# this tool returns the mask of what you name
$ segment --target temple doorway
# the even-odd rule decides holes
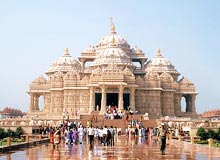
[[[123,96],[123,104],[124,110],[128,110],[128,108],[130,105],[130,94],[128,93],[124,93]]]
[[[101,93],[95,93],[95,111],[100,111],[101,107],[101,97],[102,97]],[[98,107],[97,108],[97,106],[98,106]]]
[[[113,106],[118,106],[118,93],[107,93],[107,106],[110,106],[108,105]]]

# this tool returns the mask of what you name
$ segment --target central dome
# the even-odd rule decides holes
[[[123,48],[130,48],[130,46],[127,42],[127,41],[122,38],[122,37],[118,35],[114,32],[112,33],[111,31],[111,33],[103,38],[98,42],[96,46],[97,48],[98,49],[105,48],[109,46],[109,44],[113,43],[112,42],[113,37],[115,40],[115,42],[114,42],[116,46]]]
[[[117,65],[132,66],[133,66],[133,65],[128,55],[121,49],[115,46],[116,45],[111,45],[110,47],[106,49],[102,52],[100,52],[95,60],[92,64],[92,66],[104,65],[108,65],[109,63],[113,63]]]
[[[115,27],[112,21],[111,22],[111,30],[109,34],[109,35],[106,36],[100,40],[98,42],[96,45],[96,49],[97,51],[110,47],[108,46],[112,44],[112,39],[114,39],[114,44],[118,47],[123,49],[124,50],[130,50],[130,46],[125,39],[124,39],[120,36],[116,34],[115,29]]]

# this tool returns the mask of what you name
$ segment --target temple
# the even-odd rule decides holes
[[[159,48],[154,56],[150,61],[145,55],[142,50],[137,47],[131,48],[128,42],[116,33],[114,24],[111,20],[110,33],[99,41],[95,46],[90,46],[83,51],[76,61],[69,52],[68,48],[66,48],[64,54],[53,63],[45,73],[47,78],[40,76],[31,82],[29,88],[28,93],[30,97],[30,104],[28,114],[32,115],[51,116],[61,115],[65,112],[73,113],[74,112],[80,112],[80,114],[90,114],[95,111],[99,114],[104,114],[109,106],[115,106],[120,111],[131,110],[139,114],[143,114],[148,113],[150,118],[157,118],[161,116],[193,117],[197,115],[195,107],[195,102],[197,93],[193,83],[183,76],[179,79],[180,74],[171,63],[171,62],[164,57]],[[42,96],[43,103],[41,107],[39,101]],[[184,100],[185,106],[181,105]]]

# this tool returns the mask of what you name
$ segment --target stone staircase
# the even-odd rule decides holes
[[[104,126],[106,125],[108,127],[112,126],[117,128],[121,128],[122,129],[122,133],[124,133],[126,128],[127,128],[129,124],[125,119],[125,117],[122,119],[114,119],[112,120],[108,119],[104,119],[104,116],[97,113],[92,112],[92,114],[90,115],[82,115],[80,116],[80,120],[83,126],[87,126],[87,122],[88,120],[92,120],[92,124],[94,127],[99,126]],[[157,127],[158,125],[158,121],[156,119],[144,120],[143,121],[142,115],[134,115],[132,116],[134,120],[141,120],[141,124],[145,127]]]

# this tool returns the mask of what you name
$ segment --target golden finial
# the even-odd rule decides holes
[[[115,32],[115,26],[112,20],[112,18],[110,18],[111,24],[111,32]]]
[[[113,46],[115,43],[115,39],[113,34],[112,41]]]
[[[161,52],[160,48],[158,48],[157,53],[158,56],[161,56]]]
[[[69,49],[67,47],[65,50],[65,55],[68,55],[69,53]]]

